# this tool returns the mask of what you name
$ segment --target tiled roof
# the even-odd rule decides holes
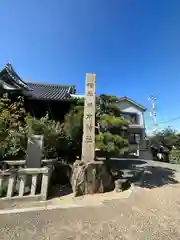
[[[70,94],[73,93],[75,93],[75,87],[73,86],[69,86],[53,85],[49,84],[27,83],[27,84],[32,90],[30,93],[31,98],[35,99],[48,100],[68,100],[72,99]]]
[[[18,75],[13,68],[11,64],[7,63],[9,64],[6,64],[5,69],[9,75],[19,86],[24,88],[28,90],[31,90],[27,85]]]
[[[27,83],[22,80],[18,75],[13,68],[11,64],[7,63],[5,67],[0,73],[0,75],[3,75],[5,71],[8,75],[9,75],[12,81],[13,82],[14,82],[13,86],[20,89],[25,90],[24,93],[27,96],[33,99],[46,100],[68,100],[73,99],[71,96],[71,94],[75,94],[75,86],[71,86],[55,85],[51,84],[35,83]],[[7,82],[6,85],[8,84]]]

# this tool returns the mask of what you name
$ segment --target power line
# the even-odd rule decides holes
[[[159,125],[172,122],[178,120],[180,120],[180,116],[179,116],[175,118],[174,118],[161,122],[158,123],[158,125]],[[154,129],[154,125],[150,125],[147,129],[149,131]]]
[[[162,124],[170,122],[175,121],[179,119],[180,119],[180,116],[176,117],[165,121],[163,121],[158,124]]]

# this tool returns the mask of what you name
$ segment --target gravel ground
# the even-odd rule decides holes
[[[160,188],[150,190],[146,190],[138,187],[135,192],[127,199],[107,201],[104,205],[96,207],[88,207],[50,210],[17,214],[5,215],[0,215],[0,239],[5,240],[15,239],[24,240],[24,239],[29,240],[31,239],[36,240],[46,239],[59,240],[71,239],[78,240],[90,239],[94,240],[107,239],[129,239],[136,240],[147,239],[151,240],[156,239],[160,240],[173,239],[180,239],[180,197],[180,185],[170,185]]]
[[[5,240],[31,240],[29,239],[38,240],[46,239],[59,240],[78,240],[82,239],[95,240],[109,240],[113,239],[134,240],[156,240],[180,239],[180,197],[179,170],[179,166],[172,166],[165,164],[163,167],[162,164],[149,162],[146,166],[146,173],[144,174],[143,181],[135,181],[136,186],[135,190],[128,199],[122,199],[106,200],[102,206],[49,210],[34,212],[22,213],[20,214],[0,215],[0,239]]]
[[[179,197],[180,193],[180,184],[177,185],[164,187],[147,191],[147,190],[138,188],[136,192],[133,193],[129,199],[107,201],[103,206],[89,208],[89,207],[54,210],[35,212],[23,213],[19,214],[3,215],[0,216],[0,239],[6,240],[11,239],[29,240],[32,239],[36,240],[47,239],[57,240],[72,239],[91,239],[96,240],[105,239],[130,239],[134,240],[139,239],[166,239],[180,239],[180,231],[179,227],[180,221],[180,201]]]

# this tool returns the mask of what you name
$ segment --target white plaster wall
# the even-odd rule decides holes
[[[123,112],[135,113],[139,115],[139,124],[140,122],[139,126],[145,128],[144,119],[144,114],[143,110],[142,110],[133,104],[127,101],[122,101],[118,103],[120,110]]]

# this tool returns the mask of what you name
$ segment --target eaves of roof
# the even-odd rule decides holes
[[[127,101],[131,103],[144,111],[148,110],[142,105],[137,103],[131,99],[127,97],[122,97],[118,99],[119,103],[121,101]]]

